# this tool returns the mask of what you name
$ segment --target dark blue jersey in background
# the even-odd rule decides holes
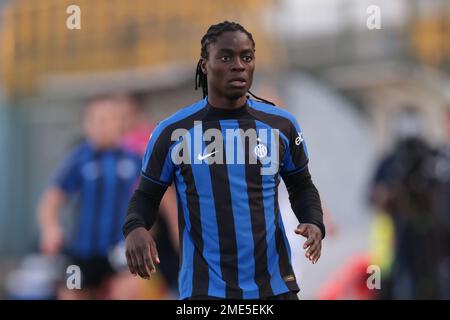
[[[77,195],[77,217],[73,236],[66,240],[65,247],[67,253],[78,258],[87,259],[94,257],[107,257],[109,250],[124,239],[120,229],[125,217],[128,202],[140,173],[141,161],[139,156],[120,149],[96,151],[89,142],[84,142],[73,149],[58,169],[52,183],[68,195]]]

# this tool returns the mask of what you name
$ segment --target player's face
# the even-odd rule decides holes
[[[120,142],[123,132],[123,125],[122,112],[113,101],[105,100],[101,101],[93,102],[88,108],[85,115],[84,124],[85,133],[89,141],[94,144],[95,147],[99,149],[108,149],[117,146]]]
[[[208,58],[204,60],[202,66],[203,72],[206,72],[208,80],[208,88],[209,94],[215,94],[225,97],[230,100],[235,100],[245,95],[250,88],[253,80],[253,76],[255,65],[255,54],[253,44],[247,35],[240,31],[235,31],[231,32],[225,32],[220,35],[215,42],[210,44],[208,48],[209,53]]]

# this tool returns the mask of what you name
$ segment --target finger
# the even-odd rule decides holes
[[[134,269],[139,277],[143,278],[145,277],[143,273],[141,272],[140,268],[140,264],[138,256],[138,254],[134,252],[130,252],[132,253],[130,254],[132,258]]]
[[[314,261],[317,256],[318,253],[320,253],[320,248],[321,246],[320,241],[315,241],[315,242],[310,248],[311,251],[309,256],[311,261]]]
[[[320,256],[320,249],[319,249],[314,253],[316,254],[312,255],[312,260],[311,260],[314,265],[318,260],[318,259]]]
[[[314,264],[317,263],[320,258],[321,255],[320,250],[319,252],[314,262],[313,261]]]
[[[140,277],[138,267],[138,261],[133,251],[131,251],[130,254],[131,261],[132,267],[134,271],[134,275],[137,276],[139,275]]]
[[[160,262],[158,251],[156,245],[157,244],[153,241],[151,241],[150,244],[151,254],[151,258],[152,256],[153,261],[159,264]]]
[[[137,268],[139,276],[144,279],[149,279],[150,277],[150,273],[147,271],[145,261],[144,255],[146,250],[138,250],[138,252],[136,252],[135,256],[137,263]]]
[[[312,238],[310,238],[304,243],[303,248],[304,249],[306,249],[312,245],[314,241]]]
[[[156,270],[151,254],[150,249],[150,245],[148,245],[146,250],[143,253],[144,267],[146,272],[149,276],[149,278],[151,278],[151,274],[155,272]]]
[[[126,253],[126,258],[128,267],[132,275],[136,276],[136,272],[134,268],[132,259],[129,252],[127,250]]]
[[[145,252],[144,258],[146,271],[147,269],[149,273],[150,276],[151,274],[156,272],[156,270],[152,257],[151,248],[150,244]]]
[[[314,265],[317,256],[318,254],[318,252],[316,251],[310,255],[310,260]]]
[[[320,242],[319,240],[315,239],[314,239],[313,243],[311,245],[308,250],[310,256],[316,253],[317,249],[319,248]]]
[[[311,261],[312,259],[312,257],[315,253],[318,247],[318,241],[314,240],[313,241],[313,242],[309,248],[306,253],[306,257],[310,259]]]

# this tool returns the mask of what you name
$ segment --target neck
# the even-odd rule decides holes
[[[236,109],[241,107],[246,104],[247,100],[246,94],[236,99],[228,99],[227,97],[214,95],[215,94],[210,94],[212,95],[208,95],[208,102],[213,106],[217,108],[228,109]]]

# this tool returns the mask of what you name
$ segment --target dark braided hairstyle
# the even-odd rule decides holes
[[[213,25],[208,28],[207,33],[202,37],[201,42],[201,57],[198,62],[195,75],[195,90],[201,87],[203,94],[204,99],[208,94],[207,75],[202,72],[201,66],[202,60],[208,58],[208,53],[207,49],[210,44],[216,42],[218,37],[225,32],[239,31],[244,33],[248,36],[252,43],[255,48],[255,43],[251,33],[246,30],[243,26],[238,23],[226,21]],[[276,105],[275,104],[267,100],[260,98],[249,91],[247,92],[256,99],[272,105]]]

